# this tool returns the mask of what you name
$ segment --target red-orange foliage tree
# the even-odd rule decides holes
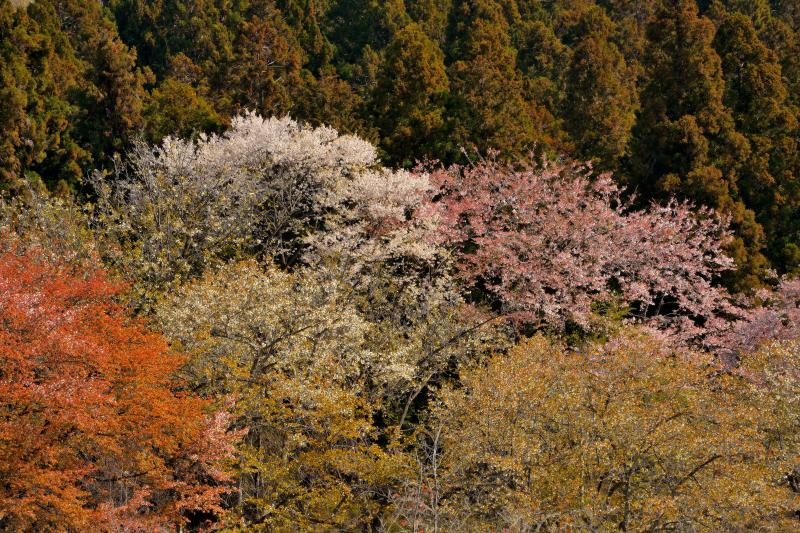
[[[215,513],[226,476],[214,466],[227,451],[224,435],[224,419],[204,416],[204,401],[173,392],[171,376],[182,359],[168,352],[166,341],[125,316],[124,310],[112,301],[119,288],[101,270],[79,276],[69,266],[50,263],[30,253],[21,255],[9,252],[0,255],[0,530],[152,530],[177,523],[193,513]]]

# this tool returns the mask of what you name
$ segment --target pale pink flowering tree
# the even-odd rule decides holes
[[[715,315],[728,308],[727,294],[713,284],[716,275],[733,265],[721,250],[728,236],[725,225],[712,211],[673,201],[664,206],[652,205],[648,210],[633,210],[609,174],[593,175],[589,165],[553,162],[506,164],[490,158],[476,164],[432,171],[429,178],[436,191],[434,198],[419,210],[419,217],[436,219],[438,228],[430,237],[435,243],[451,248],[456,255],[457,273],[469,289],[478,289],[500,312],[523,322],[561,327],[567,320],[585,323],[591,313],[594,302],[616,296],[632,307],[634,317],[684,340],[694,338],[715,321]]]
[[[706,348],[715,353],[725,362],[731,365],[737,364],[743,355],[755,353],[766,341],[784,341],[800,339],[800,278],[791,279],[783,278],[774,290],[770,291],[765,289],[757,292],[753,298],[743,300],[740,304],[741,309],[736,319],[727,322],[714,334],[709,336],[704,343]]]

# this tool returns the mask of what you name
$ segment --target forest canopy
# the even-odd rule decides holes
[[[42,180],[51,190],[87,192],[83,183],[88,172],[96,168],[111,169],[137,138],[157,142],[167,135],[187,136],[223,131],[232,116],[247,109],[265,116],[284,116],[358,135],[376,144],[384,164],[411,168],[419,161],[465,162],[464,149],[495,150],[510,160],[533,152],[593,162],[597,168],[614,171],[615,178],[642,202],[686,199],[730,215],[736,238],[727,247],[738,266],[726,283],[741,290],[760,286],[774,270],[781,274],[800,270],[800,160],[797,147],[800,80],[798,8],[793,0],[695,2],[691,0],[562,0],[538,2],[482,0],[385,2],[374,0],[199,0],[80,2],[72,0],[2,1],[0,5],[0,103],[0,171],[6,190],[21,180]]]

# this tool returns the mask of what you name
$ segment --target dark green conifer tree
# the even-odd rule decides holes
[[[72,134],[74,121],[80,110],[68,100],[70,93],[80,90],[80,75],[83,70],[70,45],[69,41],[63,33],[47,34],[36,19],[46,23],[56,15],[51,5],[43,4],[30,7],[33,17],[24,9],[15,7],[9,0],[0,0],[0,188],[17,188],[24,176],[39,177],[52,187],[60,182],[62,189],[77,181],[90,158],[89,152],[78,145]]]
[[[64,191],[75,186],[92,167],[108,166],[115,153],[124,151],[128,141],[140,128],[146,73],[136,67],[136,54],[120,41],[114,25],[99,2],[80,2],[76,0],[42,0],[31,3],[24,9],[14,7],[7,0],[0,4],[3,28],[0,47],[4,66],[0,75],[0,97],[3,101],[2,121],[6,123],[1,141],[5,181],[15,181],[26,175],[41,178],[48,186]]]
[[[371,105],[375,125],[379,128],[383,148],[387,155],[386,162],[410,166],[416,160],[436,156],[435,149],[440,141],[439,137],[443,132],[445,116],[445,106],[449,85],[441,50],[423,31],[417,23],[411,23],[397,33],[393,41],[386,50],[378,72],[377,84],[373,93]]]
[[[320,14],[320,2],[316,0],[280,0],[277,5],[282,15],[295,38],[305,52],[307,59],[307,66],[315,73],[320,69],[330,64],[334,52],[334,48],[327,38],[323,35],[319,20]]]
[[[475,145],[481,151],[492,148],[507,156],[521,155],[533,149],[539,143],[548,143],[547,130],[553,123],[552,116],[541,106],[527,99],[523,78],[517,68],[517,52],[512,44],[509,24],[501,5],[494,0],[464,0],[459,7],[457,16],[463,20],[459,41],[451,53],[457,53],[457,58],[449,68],[452,96],[450,110],[450,146],[456,153],[459,146]]]
[[[572,57],[567,73],[565,108],[565,125],[575,145],[577,155],[582,159],[591,159],[604,168],[616,168],[621,157],[626,154],[638,100],[636,85],[636,70],[628,65],[625,58],[611,38],[616,26],[599,8],[592,8],[583,15],[573,33]]]
[[[316,77],[308,70],[302,71],[303,81],[300,87],[300,93],[294,100],[291,116],[317,126],[322,125],[329,125],[344,133],[357,133],[361,136],[376,141],[377,137],[372,129],[368,128],[362,118],[363,99],[353,88],[353,86],[341,78],[331,64],[321,68]]]
[[[408,0],[406,3],[406,8],[409,15],[412,20],[418,23],[427,36],[437,43],[440,47],[444,45],[447,33],[447,25],[449,17],[453,4],[453,0]]]
[[[754,213],[745,204],[738,183],[740,167],[750,152],[746,138],[736,132],[732,114],[724,103],[725,85],[719,56],[712,46],[715,30],[712,20],[699,15],[695,0],[665,0],[648,27],[648,47],[644,60],[646,80],[641,95],[641,111],[634,129],[629,174],[629,185],[644,199],[664,199],[674,196],[712,207],[731,217],[737,237],[728,249],[739,267],[738,274],[729,282],[740,289],[756,285],[767,263],[760,252],[763,245],[763,229],[756,223]]]
[[[265,116],[283,116],[292,110],[293,96],[300,92],[300,87],[303,82],[301,71],[305,60],[303,51],[278,12],[270,9],[251,16],[243,25],[234,43],[237,53],[227,66],[225,80],[224,91],[231,100],[235,111],[246,109],[254,110]]]
[[[756,212],[758,220],[765,229],[768,237],[768,252],[773,265],[783,271],[800,269],[800,258],[797,254],[797,233],[800,228],[800,186],[797,173],[800,168],[798,153],[798,131],[797,109],[790,105],[778,58],[760,39],[753,21],[741,12],[728,12],[717,6],[717,31],[713,45],[721,57],[725,83],[725,103],[732,110],[737,129],[747,138],[750,147],[749,154],[740,171],[739,188],[746,204]]]

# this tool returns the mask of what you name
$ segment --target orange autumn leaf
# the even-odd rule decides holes
[[[68,265],[49,263],[31,253],[20,255],[8,252],[0,256],[0,491],[0,530],[32,530],[102,528],[151,529],[178,523],[194,512],[219,512],[217,504],[226,476],[214,466],[228,449],[218,419],[205,417],[205,401],[174,392],[171,376],[183,359],[169,352],[165,341],[125,315],[123,308],[112,301],[121,288],[110,280],[102,270],[78,276]]]

